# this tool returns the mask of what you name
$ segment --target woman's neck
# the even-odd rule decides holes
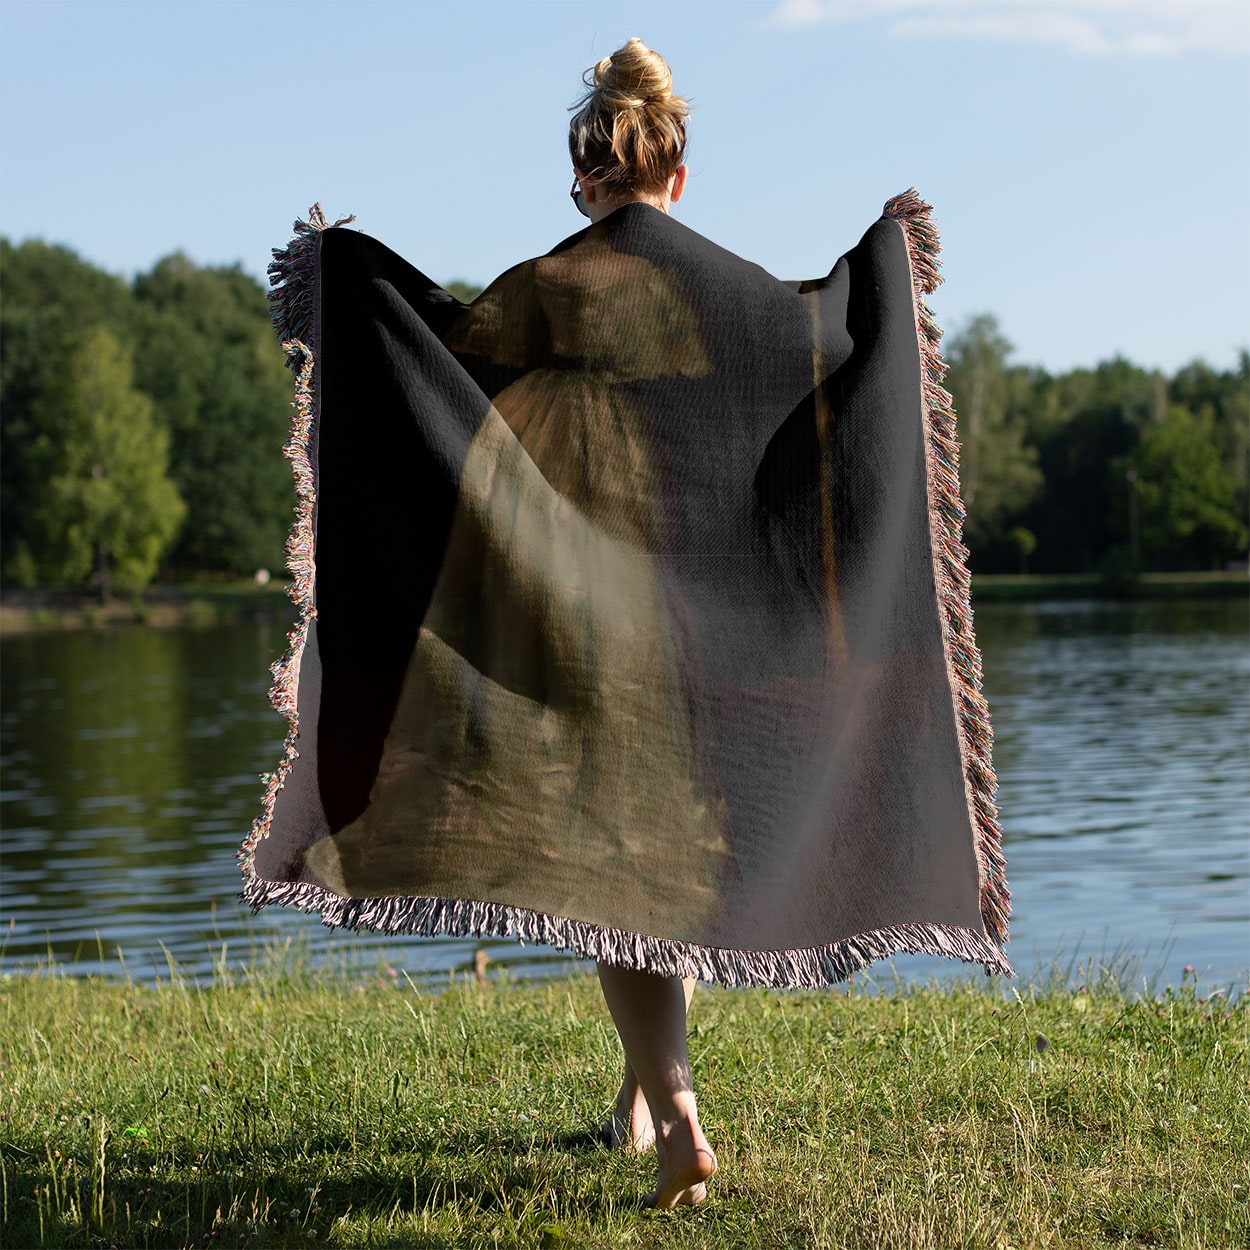
[[[601,220],[619,208],[631,203],[645,203],[667,214],[671,201],[667,194],[649,195],[629,195],[607,198],[597,197],[594,203],[588,205],[590,219],[593,223]]]

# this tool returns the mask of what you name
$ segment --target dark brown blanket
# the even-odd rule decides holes
[[[315,909],[328,924],[401,932],[510,935],[634,967],[734,984],[819,985],[839,980],[876,957],[906,951],[955,956],[1003,973],[1008,901],[993,792],[991,737],[970,613],[953,411],[941,384],[938,332],[920,298],[938,281],[929,207],[907,192],[821,280],[782,283],[646,204],[631,204],[502,276],[466,307],[371,237],[312,218],[274,262],[276,322],[300,377],[291,445],[300,503],[289,554],[302,618],[275,673],[274,702],[291,720],[287,746],[241,856],[247,902]]]

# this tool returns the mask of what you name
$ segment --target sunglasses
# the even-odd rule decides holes
[[[579,179],[575,177],[570,193],[570,197],[578,210],[583,216],[589,217],[589,213],[585,205]]]

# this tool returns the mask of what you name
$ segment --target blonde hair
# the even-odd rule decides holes
[[[672,174],[682,164],[686,143],[687,100],[672,93],[672,76],[664,59],[636,37],[583,74],[587,91],[573,107],[577,111],[570,123],[569,148],[575,167],[595,178],[612,195],[627,193],[650,194],[664,190]]]

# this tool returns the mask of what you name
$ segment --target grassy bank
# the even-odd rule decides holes
[[[0,634],[144,624],[160,627],[208,625],[273,616],[294,619],[294,611],[279,581],[260,587],[250,581],[192,583],[152,587],[141,595],[115,597],[108,606],[102,606],[97,596],[74,590],[4,590],[0,597]],[[1076,598],[1176,598],[1243,597],[1250,593],[1250,580],[1244,572],[1149,573],[1130,581],[1110,583],[1097,574],[1049,575],[977,574],[972,589],[974,602]]]
[[[0,597],[0,634],[110,627],[139,624],[160,627],[206,626],[273,617],[293,620],[296,613],[285,592],[285,583],[276,580],[262,586],[250,579],[234,581],[211,581],[151,587],[140,595],[116,595],[108,605],[101,604],[99,596],[76,590],[27,590],[5,589]]]
[[[1055,575],[975,574],[972,580],[973,603],[1009,600],[1043,600],[1088,598],[1123,599],[1211,598],[1244,597],[1250,593],[1250,577],[1244,572],[1211,571],[1206,572],[1148,573],[1121,580],[1109,580],[1098,574],[1077,574]]]
[[[699,990],[691,1012],[691,1046],[707,1129],[722,1163],[706,1206],[665,1214],[639,1210],[655,1162],[607,1152],[587,1135],[608,1108],[620,1071],[615,1039],[594,980],[577,979],[523,987],[495,983],[423,994],[385,975],[353,984],[274,971],[200,989],[173,984],[150,990],[99,981],[13,977],[0,983],[5,1246],[391,1246],[952,1247],[1245,1246],[1250,1225],[1247,1001],[1199,1000],[1187,985],[1145,1001],[1129,1001],[1116,988],[1027,990],[1014,1000],[983,984],[888,995]]]

